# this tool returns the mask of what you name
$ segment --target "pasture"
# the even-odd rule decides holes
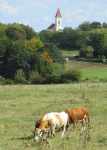
[[[23,149],[30,150],[70,150],[99,150],[105,150],[107,147],[107,83],[103,83],[97,82],[98,83],[90,82],[84,83],[67,84],[35,85],[5,85],[0,86],[0,150],[25,150]],[[32,131],[34,131],[35,124],[36,120],[44,115],[49,112],[59,112],[64,111],[68,108],[72,108],[73,107],[88,107],[90,114],[90,119],[92,128],[89,130],[86,124],[86,132],[83,134],[81,134],[81,125],[79,122],[76,126],[76,134],[73,130],[73,125],[70,126],[64,136],[64,138],[61,138],[61,133],[56,130],[55,137],[51,138],[51,137],[47,138],[47,141],[43,141],[35,142],[32,140],[34,139]]]
[[[82,70],[83,74],[83,78],[82,79],[83,81],[89,79],[87,80],[96,81],[100,81],[98,80],[103,79],[107,81],[107,64],[100,63],[96,63],[91,61],[87,62],[83,61],[79,61],[79,60],[74,58],[73,56],[78,55],[79,55],[79,51],[77,50],[71,51],[73,50],[67,49],[69,50],[65,49],[63,50],[65,51],[62,51],[64,57],[69,57],[70,59],[65,65],[67,70],[71,68],[80,68],[78,69]]]

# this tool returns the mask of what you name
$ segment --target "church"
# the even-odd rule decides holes
[[[63,32],[62,21],[62,17],[59,7],[55,16],[55,25],[53,22],[47,29],[47,30],[54,31],[56,31]]]

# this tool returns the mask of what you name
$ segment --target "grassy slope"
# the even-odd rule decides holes
[[[76,61],[72,58],[71,60],[66,63],[66,65],[65,65],[67,69],[74,67],[79,68],[82,70],[83,74],[83,78],[82,78],[83,80],[87,78],[90,80],[98,80],[103,78],[107,79],[107,65],[104,65],[99,63],[95,63],[87,62],[88,63],[81,61]],[[69,51],[65,49],[66,50],[61,52],[63,52],[63,56],[66,57],[71,57],[75,55],[78,55],[79,53],[80,52],[76,50],[74,51],[70,51],[69,49]]]
[[[105,150],[107,145],[107,105],[106,101],[107,95],[107,83],[78,83],[80,84],[76,84],[42,85],[28,85],[4,86],[0,86],[0,142],[0,150],[14,150],[12,149],[18,150],[28,149],[37,149],[63,150],[65,149],[70,150],[72,149],[77,150],[77,149],[84,150],[82,149],[89,150],[93,149],[96,150]],[[91,124],[93,128],[90,133],[90,141],[85,140],[88,136],[84,134],[80,136],[81,124],[78,123],[76,128],[77,134],[74,133],[71,125],[68,130],[65,134],[64,138],[61,138],[61,133],[56,131],[56,135],[52,140],[49,136],[48,140],[49,144],[43,143],[33,143],[33,135],[31,131],[35,130],[34,129],[35,121],[39,118],[45,114],[49,112],[57,112],[64,111],[68,108],[73,107],[83,107],[83,106],[88,108],[90,112],[90,116]],[[87,124],[86,126],[86,132],[87,130]],[[30,144],[30,148],[28,144]]]

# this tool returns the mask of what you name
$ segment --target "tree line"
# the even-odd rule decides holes
[[[81,76],[80,72],[74,69],[65,73],[63,72],[66,72],[64,64],[67,63],[65,59],[62,55],[62,53],[59,48],[63,48],[78,49],[80,50],[80,57],[102,57],[107,57],[107,24],[105,23],[104,22],[102,26],[101,23],[97,22],[89,23],[91,22],[84,22],[80,24],[78,28],[74,29],[71,28],[73,27],[65,27],[63,31],[64,32],[55,32],[57,31],[52,32],[48,30],[42,30],[38,35],[31,27],[16,23],[10,24],[4,24],[0,23],[0,75],[1,79],[0,80],[8,79],[7,82],[11,82],[11,81],[15,80],[15,82],[26,82],[26,80],[30,82],[31,83],[43,83],[52,82],[57,83],[62,82],[68,82],[71,81],[71,78],[69,79],[69,74],[74,71],[75,72]],[[79,76],[78,79],[73,79],[79,81]],[[70,80],[68,81],[67,78]],[[63,77],[66,76],[65,78]]]
[[[62,81],[62,74],[65,70],[65,66],[64,65],[66,62],[65,58],[62,55],[62,53],[58,47],[52,43],[46,42],[42,42],[39,35],[30,27],[22,24],[17,24],[17,23],[5,25],[5,24],[0,23],[0,82],[12,83],[14,79],[15,84],[16,83],[47,83],[52,82],[56,83],[60,82],[64,82],[66,81]]]
[[[46,42],[52,43],[56,45],[57,47],[62,48],[78,49],[81,50],[80,56],[86,56],[87,52],[89,54],[89,51],[91,51],[90,56],[88,55],[88,57],[96,57],[100,56],[100,57],[104,56],[107,57],[107,49],[106,51],[107,43],[107,23],[104,22],[101,26],[101,23],[99,22],[93,22],[91,23],[86,21],[82,23],[77,27],[79,28],[74,29],[71,27],[65,27],[63,31],[64,32],[52,32],[48,30],[44,30],[40,32],[39,36],[43,43]],[[83,52],[83,48],[85,52],[84,54]]]

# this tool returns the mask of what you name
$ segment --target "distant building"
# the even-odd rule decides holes
[[[62,16],[59,8],[58,8],[55,18],[55,24],[53,23],[46,29],[52,31],[57,31],[62,32],[63,31],[62,22]]]

